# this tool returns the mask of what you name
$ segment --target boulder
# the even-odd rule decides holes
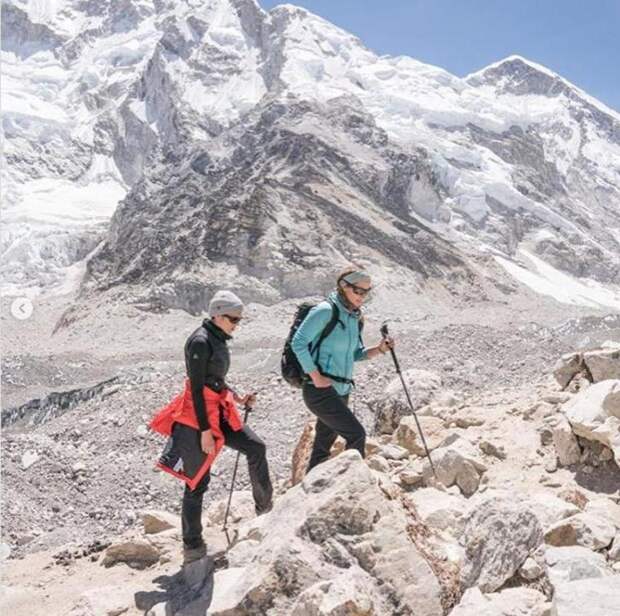
[[[563,415],[559,415],[555,423],[551,429],[553,442],[559,463],[563,466],[568,466],[579,462],[581,455],[581,451],[576,437],[567,418]]]
[[[604,555],[580,546],[573,546],[559,547],[547,546],[545,552],[545,558],[547,565],[549,578],[552,584],[570,581],[607,576],[613,573],[608,566]]]
[[[369,402],[369,406],[375,417],[375,432],[379,434],[392,434],[397,428],[402,417],[410,415],[412,410],[408,403],[400,378],[394,378],[379,399]],[[441,377],[435,373],[424,370],[411,369],[403,372],[402,375],[410,395],[414,411],[429,403],[442,386]]]
[[[449,437],[436,449],[432,452],[431,457],[436,473],[436,479],[428,460],[424,461],[423,472],[425,485],[433,485],[436,480],[447,487],[457,485],[463,494],[469,496],[476,492],[480,482],[480,477],[487,469],[477,450],[469,441],[454,434]]]
[[[616,529],[620,530],[620,505],[608,498],[593,498],[585,505],[584,512],[595,515],[608,521],[616,527]]]
[[[255,517],[255,506],[253,497],[251,491],[247,490],[233,491],[228,519],[229,523],[235,523]],[[224,520],[226,510],[228,501],[228,496],[211,502],[206,509],[206,514],[211,525],[222,525]]]
[[[564,390],[570,382],[577,374],[583,370],[583,361],[581,353],[576,352],[563,355],[556,363],[553,369],[553,374],[556,380]]]
[[[461,576],[463,588],[477,586],[484,592],[492,592],[498,589],[517,572],[531,553],[542,543],[543,531],[537,516],[515,498],[490,497],[489,499],[481,499],[467,518],[461,541],[464,548],[466,557]]]
[[[556,584],[552,606],[552,616],[620,616],[620,575],[595,578],[590,578]]]
[[[620,562],[620,532],[615,537],[609,550],[608,555],[609,561],[612,563],[616,563]]]
[[[171,529],[181,527],[181,522],[179,517],[164,511],[150,510],[142,511],[142,520],[145,534],[156,534]]]
[[[594,383],[606,380],[613,379],[620,380],[620,343],[611,343],[615,345],[606,348],[598,349],[583,353],[583,360],[591,375]]]
[[[563,406],[563,410],[575,434],[588,440],[596,441],[611,449],[617,462],[620,462],[620,380],[606,380],[591,386],[577,394],[574,398]]]
[[[405,448],[412,454],[420,456],[425,456],[425,450],[413,415],[408,415],[401,418],[395,434],[396,443]],[[422,429],[427,446],[431,451],[437,447],[443,441],[446,436],[446,431],[443,420],[436,417],[428,416],[419,416],[418,420]]]
[[[582,512],[558,522],[545,531],[545,542],[556,547],[577,545],[594,550],[599,550],[608,547],[611,543],[616,532],[613,523],[598,515]]]
[[[537,590],[526,588],[509,588],[497,593],[484,594],[477,588],[471,588],[466,591],[457,606],[448,614],[451,616],[548,616],[548,607],[545,596]]]
[[[456,537],[460,536],[465,524],[466,508],[466,501],[461,497],[429,487],[419,489],[403,497],[414,505],[420,517],[427,525],[440,531],[445,531]]]
[[[138,569],[143,569],[158,563],[160,556],[160,551],[150,543],[142,540],[130,540],[123,542],[114,544],[108,547],[105,552],[101,563],[106,567],[110,567],[120,563],[124,563],[133,568]]]
[[[82,593],[73,607],[67,616],[119,616],[131,610],[134,606],[134,591],[130,588],[124,588],[118,585],[109,585],[90,589]]]
[[[523,500],[531,511],[537,516],[544,531],[548,530],[556,524],[570,517],[580,513],[580,509],[576,506],[557,496],[551,491],[547,490],[542,490],[529,493],[523,496]]]
[[[370,599],[377,615],[394,613],[380,609],[382,602],[390,602],[390,610],[422,616],[439,616],[443,614],[442,597],[445,591],[439,580],[441,576],[429,564],[431,550],[424,548],[424,555],[413,540],[428,535],[429,529],[380,484],[380,475],[371,470],[356,451],[346,451],[315,468],[298,484],[277,499],[271,512],[244,524],[240,529],[238,542],[234,548],[234,568],[215,572],[215,590],[209,616],[274,613],[288,614],[304,609],[299,601],[307,602],[310,610],[351,609],[354,604],[365,610]],[[352,583],[346,589],[345,578],[336,583],[343,571],[359,567],[358,578],[364,592],[351,596]],[[333,606],[330,595],[322,584],[327,581],[335,583],[333,599],[342,603]],[[251,541],[246,550],[241,548],[242,543]],[[414,532],[415,524],[425,528]]]
[[[366,573],[357,566],[353,566],[332,580],[319,582],[302,592],[292,608],[290,616],[373,616],[379,612],[379,605],[385,602],[372,591],[373,587],[372,581]]]

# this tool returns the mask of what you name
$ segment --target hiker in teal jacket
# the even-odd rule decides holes
[[[315,439],[308,467],[309,470],[329,457],[330,449],[339,434],[345,439],[347,448],[356,448],[364,458],[365,452],[365,430],[348,406],[348,399],[353,383],[354,362],[371,358],[385,353],[395,345],[393,339],[387,337],[374,347],[366,348],[362,340],[360,325],[362,316],[360,310],[371,289],[371,279],[367,273],[357,268],[347,268],[338,277],[336,290],[327,299],[311,309],[292,339],[291,346],[306,376],[302,390],[304,401],[311,412],[317,416]],[[338,321],[332,332],[322,341],[317,358],[315,347],[321,334],[332,318],[334,304],[338,312]]]

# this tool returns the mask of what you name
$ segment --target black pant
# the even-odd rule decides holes
[[[347,449],[357,449],[363,458],[365,454],[365,444],[366,434],[363,426],[348,407],[348,395],[340,396],[333,387],[323,388],[316,388],[310,381],[303,385],[303,399],[309,410],[317,417],[315,438],[310,459],[307,470],[311,469],[328,458],[332,446],[338,435],[345,439]]]
[[[257,515],[271,509],[272,488],[266,456],[266,445],[247,425],[240,431],[234,431],[222,416],[220,426],[224,435],[226,446],[242,453],[247,457],[248,467]],[[210,474],[208,471],[193,491],[186,484],[182,504],[182,530],[184,544],[189,547],[196,546],[202,542],[202,525],[201,520],[203,496],[210,482]]]

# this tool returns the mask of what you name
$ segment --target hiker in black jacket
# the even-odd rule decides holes
[[[243,304],[235,294],[229,291],[218,291],[209,304],[210,319],[206,319],[188,338],[185,345],[185,360],[187,375],[190,382],[194,411],[200,431],[200,446],[207,455],[216,447],[214,432],[223,435],[225,445],[244,454],[247,458],[256,512],[259,515],[270,510],[272,505],[272,488],[266,456],[266,444],[247,426],[231,425],[233,421],[228,422],[222,408],[206,408],[210,404],[205,391],[220,393],[230,389],[225,380],[230,366],[230,355],[227,343],[242,318]],[[186,484],[182,505],[182,520],[183,540],[187,558],[188,552],[203,553],[206,549],[202,536],[201,516],[203,495],[210,481],[210,475],[208,471],[193,491]],[[252,407],[255,400],[255,393],[240,397],[233,392],[235,403]]]

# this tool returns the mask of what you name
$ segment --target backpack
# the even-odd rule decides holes
[[[286,340],[281,358],[281,373],[284,380],[294,387],[301,388],[303,384],[305,375],[296,355],[291,346],[292,339],[306,317],[315,304],[305,302],[299,305],[294,317],[293,322]],[[332,315],[329,321],[320,334],[314,349],[310,348],[312,343],[309,344],[309,349],[318,360],[321,343],[331,334],[339,320],[339,308],[332,300],[328,300],[332,308]],[[344,378],[326,374],[319,367],[319,371],[323,374],[337,381],[352,383],[352,381]],[[359,334],[361,340],[361,333],[363,326],[363,319],[360,319],[359,326]]]

